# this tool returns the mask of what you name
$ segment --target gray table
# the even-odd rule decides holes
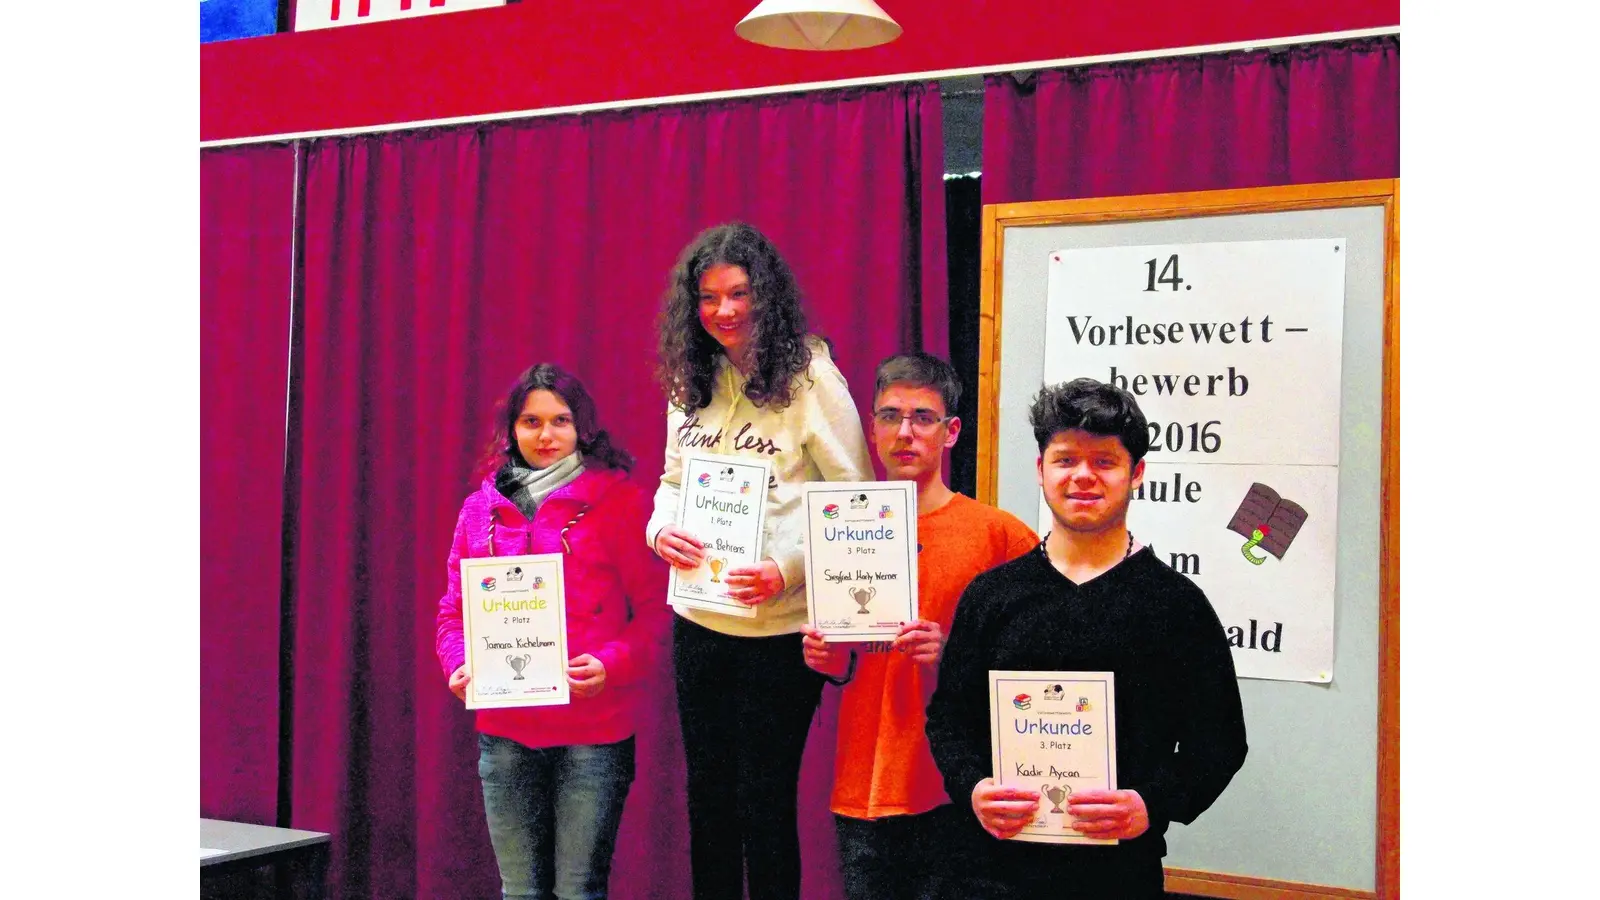
[[[321,899],[324,895],[330,836],[324,833],[200,818],[200,865],[202,897],[236,897],[244,895]]]

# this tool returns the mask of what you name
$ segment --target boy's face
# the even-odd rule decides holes
[[[1097,533],[1124,524],[1133,491],[1143,483],[1144,461],[1132,465],[1130,455],[1118,437],[1093,435],[1085,431],[1073,429],[1056,433],[1038,458],[1039,483],[1057,526],[1067,531],[1083,533]]]
[[[923,483],[928,479],[941,477],[943,452],[955,444],[959,436],[960,420],[954,417],[948,417],[940,393],[932,388],[898,383],[889,386],[879,393],[875,401],[872,431],[874,447],[885,471],[886,480],[908,480]]]

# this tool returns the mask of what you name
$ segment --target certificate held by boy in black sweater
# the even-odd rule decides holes
[[[1073,793],[1090,789],[1115,790],[1117,785],[1113,673],[1108,672],[989,671],[990,732],[995,782],[1039,791],[1041,798],[1035,818],[1011,839],[1026,842],[1066,844],[1117,844],[1116,840],[1087,837],[1073,830],[1067,803]]]

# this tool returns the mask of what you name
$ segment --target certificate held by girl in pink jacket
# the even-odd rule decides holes
[[[465,664],[469,687],[464,698],[467,709],[568,704],[566,620],[563,560],[561,554],[535,554],[461,559]]]

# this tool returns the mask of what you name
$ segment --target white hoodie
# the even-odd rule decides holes
[[[757,616],[748,618],[674,607],[679,615],[709,629],[734,636],[769,636],[796,632],[807,619],[804,580],[804,514],[801,487],[805,481],[867,482],[874,477],[859,415],[845,380],[820,341],[811,340],[812,362],[795,383],[791,403],[780,411],[754,405],[742,392],[747,379],[720,354],[709,406],[687,413],[669,405],[664,470],[644,538],[652,546],[659,529],[675,523],[681,500],[682,445],[689,440],[696,449],[721,455],[761,457],[771,462],[773,482],[769,484],[763,542],[764,553],[777,564],[786,584],[782,592],[755,607]]]

